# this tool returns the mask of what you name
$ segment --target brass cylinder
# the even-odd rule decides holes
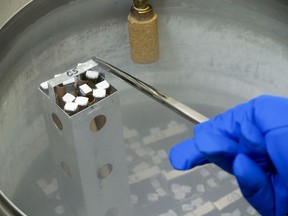
[[[146,64],[156,62],[159,58],[159,52],[158,29],[158,19],[157,14],[153,12],[151,5],[146,4],[145,0],[145,5],[141,6],[141,2],[137,4],[135,2],[131,9],[131,13],[128,16],[128,28],[129,32],[130,44],[131,57],[134,62],[142,64]]]

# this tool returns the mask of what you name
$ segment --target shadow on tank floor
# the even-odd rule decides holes
[[[130,58],[127,27],[126,21],[130,2],[106,1],[90,1],[75,1],[55,9],[33,23],[17,36],[8,50],[2,49],[0,64],[0,92],[0,135],[1,139],[0,152],[0,188],[22,209],[29,215],[71,215],[68,209],[64,210],[59,195],[52,162],[49,153],[47,136],[37,87],[43,81],[72,67],[79,62],[86,60],[95,55],[134,75],[210,117],[254,96],[265,93],[285,95],[287,89],[286,80],[288,64],[287,57],[287,7],[284,2],[268,0],[244,1],[229,0],[169,1],[154,2],[154,7],[159,16],[159,22],[161,57],[158,62],[150,65],[138,65],[133,63]],[[224,205],[215,205],[223,196],[233,192],[238,195],[234,179],[213,166],[207,166],[184,175],[174,174],[167,160],[167,152],[172,145],[190,136],[193,127],[187,122],[129,87],[109,74],[107,79],[120,89],[124,131],[137,130],[136,136],[132,139],[126,138],[127,163],[130,177],[154,166],[155,174],[146,179],[131,184],[131,199],[134,204],[136,216],[151,215],[183,215],[193,211],[203,215],[207,209],[206,215],[241,215],[254,215],[258,214],[244,200],[237,197]],[[147,138],[168,130],[169,126],[179,132],[169,136],[161,135],[158,140],[147,145]]]

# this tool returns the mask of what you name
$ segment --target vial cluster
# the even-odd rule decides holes
[[[100,72],[94,69],[92,70],[90,69],[79,75],[74,77],[70,78],[62,83],[54,87],[55,97],[56,102],[68,115],[72,115],[92,105],[98,101],[102,99],[111,94],[111,86],[109,82],[102,76],[101,76]],[[47,81],[40,84],[41,89],[44,91],[48,91],[48,81]],[[61,75],[62,74],[55,74],[54,78]],[[83,65],[81,62],[77,66]]]

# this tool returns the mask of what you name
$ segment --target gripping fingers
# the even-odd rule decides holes
[[[245,198],[248,200],[250,204],[258,210],[261,215],[266,216],[270,216],[275,215],[274,210],[275,212],[275,206],[273,198],[274,198],[273,189],[271,183],[266,175],[262,169],[252,160],[244,154],[238,154],[234,162],[233,169],[234,174],[237,179],[240,188]]]
[[[196,145],[200,152],[211,162],[216,164],[222,168],[230,173],[232,173],[232,168],[233,162],[235,157],[238,152],[238,143],[231,139],[225,136],[219,135],[215,135],[207,133],[202,133],[197,135],[196,140]]]
[[[186,170],[191,169],[194,167],[205,164],[210,162],[206,159],[206,158],[197,148],[195,144],[195,140],[194,138],[183,141],[183,142],[176,145],[170,150],[169,159],[170,157],[170,162],[175,169],[180,170]]]

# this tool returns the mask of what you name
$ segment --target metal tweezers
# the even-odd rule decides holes
[[[171,97],[165,94],[141,80],[135,77],[104,61],[96,57],[92,57],[92,60],[99,64],[100,67],[116,76],[125,81],[143,93],[147,95],[170,109],[183,117],[194,124],[198,124],[208,120],[208,118],[191,108]]]

